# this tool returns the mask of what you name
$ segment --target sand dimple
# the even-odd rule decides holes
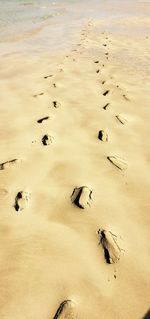
[[[123,116],[118,114],[119,115],[116,115],[117,120],[122,124],[123,124],[123,125],[127,123],[127,121]]]
[[[90,205],[91,200],[92,190],[90,189],[86,186],[81,186],[83,187],[75,188],[74,190],[71,197],[73,203],[78,207],[84,209]]]
[[[121,158],[117,156],[108,156],[107,159],[115,166],[121,170],[125,170],[127,167],[127,162]]]
[[[99,230],[98,233],[100,236],[100,243],[102,246],[104,250],[104,255],[105,259],[108,264],[117,263],[119,261],[121,253],[121,250],[118,245],[116,241],[117,240],[117,236],[113,234],[109,231],[105,230]]]
[[[29,197],[30,197],[28,192],[21,191],[19,192],[18,192],[15,199],[15,203],[14,207],[16,211],[20,211],[24,209],[26,206],[29,199]]]
[[[53,136],[46,134],[42,137],[42,141],[41,139],[43,145],[45,146],[49,145],[53,142],[54,138]]]
[[[59,319],[74,319],[78,317],[75,317],[74,304],[71,300],[66,300],[62,302],[56,312],[55,317],[54,315],[53,319],[61,318]]]
[[[104,142],[107,142],[108,140],[108,136],[107,132],[103,131],[105,130],[100,130],[98,135],[98,139],[99,139]]]
[[[12,159],[14,160],[7,161],[3,163],[0,164],[0,170],[3,170],[13,166],[15,166],[15,164],[16,164],[21,161],[17,159]]]

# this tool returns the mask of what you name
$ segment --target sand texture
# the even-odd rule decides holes
[[[150,41],[145,34],[133,33],[129,38],[130,30],[135,28],[139,21],[128,19],[124,22],[127,29],[127,33],[110,32],[106,21],[89,20],[75,38],[72,48],[65,53],[34,58],[7,56],[3,58],[0,73],[1,88],[0,93],[1,126],[0,131],[0,294],[0,319],[143,319],[149,310],[150,270],[149,210],[150,154],[150,117],[150,98],[149,89],[150,75],[148,70]],[[144,19],[138,23],[144,24]]]

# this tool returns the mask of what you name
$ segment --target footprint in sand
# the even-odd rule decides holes
[[[74,302],[73,302],[70,300],[66,300],[62,302],[58,308],[55,315],[54,315],[53,319],[59,319],[57,318],[64,319],[75,319],[77,318],[75,314],[75,306]]]
[[[14,166],[20,162],[20,160],[16,159],[12,159],[14,160],[7,161],[3,163],[0,164],[0,170],[3,170]]]
[[[54,139],[54,137],[50,135],[46,134],[42,137],[42,141],[41,139],[43,145],[46,146],[50,145],[53,141]]]
[[[106,81],[105,80],[100,83],[103,85],[104,85]]]
[[[29,193],[27,192],[21,191],[19,192],[18,192],[15,199],[15,203],[14,207],[16,211],[20,211],[24,209],[27,205],[28,201],[30,197]]]
[[[123,125],[127,123],[127,120],[123,117],[120,115],[116,115],[116,119],[122,124],[123,124]]]
[[[121,254],[121,250],[117,243],[117,236],[113,234],[109,231],[105,230],[102,230],[102,231],[99,229],[98,233],[100,237],[100,243],[102,246],[104,250],[104,256],[107,263],[110,264],[117,263],[119,261]]]
[[[41,93],[33,95],[33,97],[35,97],[36,99],[36,97],[44,95],[44,92],[41,92]]]
[[[130,101],[130,99],[124,94],[123,93],[123,97],[126,101]]]
[[[99,63],[98,59],[97,61],[94,61],[95,64]]]
[[[105,96],[111,91],[107,90],[103,93],[103,96]]]
[[[59,108],[61,105],[62,104],[56,101],[53,101],[53,105],[55,108]]]
[[[121,170],[125,170],[127,167],[127,162],[121,158],[117,156],[108,156],[107,159],[115,166],[119,169]]]
[[[105,111],[107,109],[110,104],[111,103],[107,103],[103,108]]]
[[[48,75],[43,77],[45,78],[43,79],[46,79],[53,76],[54,75]]]
[[[90,189],[86,186],[81,186],[83,187],[75,188],[71,196],[71,199],[74,204],[78,207],[82,209],[84,209],[89,206],[90,206],[90,203],[92,199],[91,197],[92,193],[92,190]]]
[[[100,69],[99,69],[95,72],[98,73],[100,72]]]
[[[49,119],[49,116],[47,116],[42,118],[38,120],[37,119],[37,123],[41,123],[40,124],[44,121]]]
[[[107,142],[108,140],[108,135],[104,130],[100,130],[98,134],[98,139],[99,139],[104,142]]]

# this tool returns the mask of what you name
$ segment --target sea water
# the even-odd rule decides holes
[[[124,7],[124,0],[46,0],[0,0],[0,55],[16,52],[17,53],[25,53],[32,52],[36,53],[44,51],[46,52],[54,50],[63,50],[63,48],[67,48],[70,44],[74,35],[88,19],[95,19],[99,20],[104,19],[120,19],[126,16],[135,16],[141,14],[143,8],[145,13],[146,2],[139,0],[126,0],[126,4]]]

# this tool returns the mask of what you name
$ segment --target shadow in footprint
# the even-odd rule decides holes
[[[49,116],[47,116],[42,118],[38,120],[37,119],[37,123],[41,123],[45,120],[49,119]]]
[[[130,99],[124,94],[123,93],[123,98],[128,101],[130,101]]]
[[[121,170],[125,170],[127,167],[127,162],[123,159],[117,156],[108,156],[107,158],[111,164],[112,164],[116,167]]]
[[[43,77],[45,78],[43,79],[46,79],[53,76],[54,75],[48,75]]]
[[[105,111],[110,104],[111,103],[109,103],[107,103],[103,108]]]
[[[53,105],[55,108],[59,108],[61,105],[59,102],[55,101],[53,101]]]
[[[41,92],[41,93],[33,95],[33,97],[35,97],[36,99],[36,97],[44,95],[44,92]]]
[[[54,319],[59,319],[57,318],[64,319],[69,318],[71,319],[75,319],[76,317],[75,318],[74,307],[74,303],[70,300],[66,300],[62,302],[58,308],[53,318]]]
[[[26,206],[29,199],[29,193],[23,191],[19,191],[21,192],[18,192],[15,199],[15,203],[14,207],[16,211],[20,211],[24,209]]]
[[[150,319],[150,309],[146,314],[142,319]]]
[[[3,170],[15,165],[16,164],[20,161],[17,159],[12,159],[14,160],[7,161],[3,163],[0,164],[0,170]]]
[[[76,188],[74,189],[72,194],[71,197],[72,202],[79,208],[84,209],[89,206],[92,199],[91,197],[92,193],[92,190],[90,189],[86,186],[82,186],[78,188]]]
[[[122,124],[123,124],[123,125],[127,123],[127,120],[123,117],[120,115],[116,115],[116,119]]]
[[[103,96],[106,96],[109,92],[109,90],[106,90],[103,94]]]
[[[54,138],[52,138],[54,137],[47,134],[46,134],[42,137],[42,141],[41,139],[43,145],[46,146],[50,145],[53,141]]]
[[[98,134],[98,139],[104,142],[108,142],[108,135],[104,130],[100,130]]]
[[[103,248],[104,252],[104,257],[106,261],[106,263],[110,264],[117,263],[119,261],[121,253],[121,250],[117,243],[117,236],[115,235],[110,231],[104,230],[100,230],[99,228],[98,233],[99,237],[100,235],[100,240],[99,244],[101,244]]]

